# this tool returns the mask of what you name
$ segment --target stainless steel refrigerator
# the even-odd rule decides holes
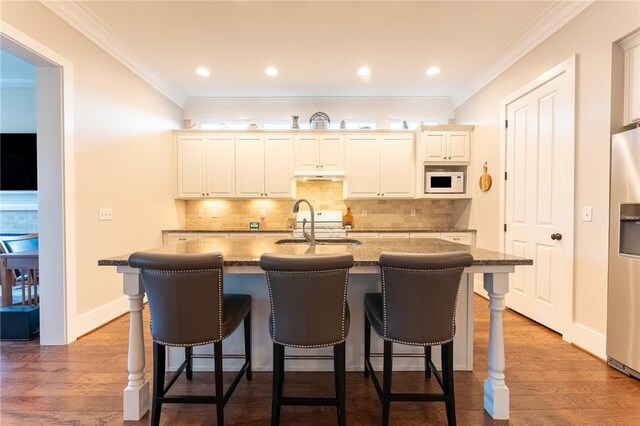
[[[607,322],[607,353],[609,365],[629,375],[640,379],[640,128],[613,135],[611,157],[610,228]]]

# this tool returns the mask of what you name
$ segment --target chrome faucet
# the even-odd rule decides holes
[[[306,218],[303,219],[302,232],[305,239],[311,247],[316,245],[315,232],[315,216],[314,209],[310,202],[305,199],[298,199],[294,205],[292,211],[294,213],[298,213],[300,204],[303,202],[309,206],[311,219],[311,235],[308,234],[305,229],[307,221]]]

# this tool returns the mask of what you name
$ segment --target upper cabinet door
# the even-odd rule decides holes
[[[320,168],[319,153],[320,148],[319,145],[320,137],[316,135],[308,135],[303,136],[295,136],[295,170],[316,170]]]
[[[448,132],[448,150],[447,161],[456,161],[465,162],[469,161],[469,132]]]
[[[344,137],[339,135],[337,136],[320,136],[319,152],[320,168],[323,170],[327,170],[331,171],[336,170],[344,170]]]
[[[447,136],[446,132],[426,132],[422,135],[424,143],[424,161],[439,162],[447,160]]]
[[[349,137],[347,141],[347,168],[346,172],[347,180],[347,198],[378,198],[380,195],[380,165],[379,142],[377,136],[366,137]]]
[[[196,136],[180,136],[177,141],[177,185],[176,192],[177,198],[201,198],[206,196],[205,184],[205,153],[206,143],[204,137]]]
[[[259,198],[264,197],[264,166],[265,162],[264,147],[264,140],[263,136],[238,136],[236,139],[236,156],[235,160],[236,170],[236,196],[240,198]]]
[[[624,51],[624,110],[623,124],[626,125],[636,122],[640,122],[640,33],[636,33],[635,35],[628,38],[620,43]]]
[[[278,136],[265,136],[264,149],[265,154],[264,157],[265,162],[264,177],[264,196],[271,198],[293,198],[293,137],[288,135]]]
[[[232,135],[217,135],[208,138],[207,142],[206,173],[206,197],[215,197],[228,198],[235,197],[235,137]]]
[[[383,198],[413,198],[415,194],[415,166],[414,143],[412,136],[398,137],[394,137],[382,136],[380,143],[380,196]]]

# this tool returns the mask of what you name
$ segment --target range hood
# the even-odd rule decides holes
[[[327,171],[319,170],[294,170],[294,178],[297,180],[330,180],[339,181],[345,179],[345,174],[344,170],[325,170]]]

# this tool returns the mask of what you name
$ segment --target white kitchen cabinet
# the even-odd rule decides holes
[[[279,136],[275,135],[244,135],[236,137],[236,197],[241,198],[293,198],[293,165],[292,161],[293,151],[292,136],[288,135]]]
[[[402,135],[398,136],[388,135],[354,136],[348,136],[347,144],[346,187],[346,197],[350,199],[365,198],[413,198],[415,194],[415,162],[413,137],[409,135]]]
[[[164,239],[163,243],[166,245],[176,243],[181,243],[198,239],[199,237],[198,233],[193,232],[189,233],[185,232],[185,233],[164,233]]]
[[[365,238],[378,238],[379,236],[378,232],[354,232],[348,231],[347,233],[347,237],[350,238],[356,239]]]
[[[295,137],[294,145],[295,165],[294,167],[296,171],[327,171],[344,170],[344,136],[340,135],[299,135]]]
[[[467,232],[454,232],[452,233],[441,233],[441,239],[462,244],[469,245],[474,245],[473,237],[473,233]]]
[[[627,125],[636,122],[640,122],[640,32],[622,41],[620,44],[624,52],[624,92],[623,125]]]
[[[411,232],[410,234],[410,238],[435,238],[440,239],[441,234],[436,232]]]
[[[427,131],[422,133],[421,138],[421,142],[423,146],[423,161],[428,162],[468,162],[470,159],[470,133],[465,131]]]
[[[194,198],[231,198],[235,196],[235,167],[234,163],[235,151],[234,135],[196,135],[190,136],[182,135],[177,138],[177,185],[176,192],[177,198],[185,199]]]
[[[384,239],[385,238],[410,238],[410,233],[408,232],[382,232],[378,233],[378,238]]]

